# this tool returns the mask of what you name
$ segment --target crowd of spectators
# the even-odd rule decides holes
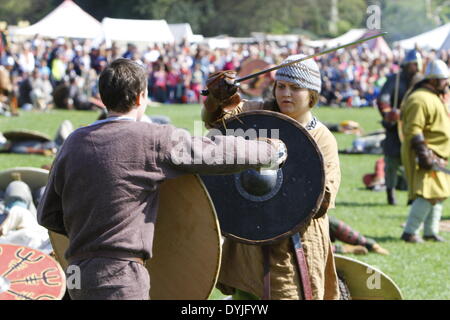
[[[200,103],[202,98],[201,91],[209,74],[223,70],[237,70],[243,61],[250,59],[262,59],[270,65],[276,65],[289,55],[299,53],[312,54],[323,49],[308,47],[301,42],[282,45],[275,42],[267,42],[248,44],[234,44],[228,49],[211,49],[207,45],[191,44],[161,45],[157,44],[141,47],[131,43],[123,48],[115,44],[108,47],[104,44],[97,46],[88,41],[69,40],[65,39],[47,40],[36,37],[32,40],[20,41],[11,38],[7,45],[0,49],[0,63],[9,71],[20,108],[45,110],[51,106],[58,108],[91,109],[100,103],[98,98],[97,77],[106,65],[115,59],[121,57],[132,59],[143,65],[148,72],[148,88],[149,96],[153,102],[164,103]],[[402,49],[394,48],[391,55],[386,55],[363,44],[357,47],[344,49],[316,58],[322,73],[323,86],[319,105],[346,107],[357,107],[374,106],[378,94],[388,75],[398,71],[405,53]],[[423,51],[424,65],[435,56],[450,63],[449,52]]]

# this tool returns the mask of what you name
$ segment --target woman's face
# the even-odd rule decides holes
[[[297,85],[293,83],[285,81],[280,80],[276,82],[275,91],[275,97],[279,107],[282,113],[287,115],[294,119],[298,119],[310,111],[309,103],[310,99],[309,90],[305,88],[301,88]]]

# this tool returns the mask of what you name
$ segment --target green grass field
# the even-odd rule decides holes
[[[391,277],[400,288],[405,299],[450,299],[450,266],[449,262],[450,242],[443,243],[407,244],[399,239],[408,211],[406,204],[406,192],[397,192],[399,205],[395,207],[387,206],[385,193],[365,190],[361,179],[364,174],[373,172],[377,155],[340,155],[342,180],[335,210],[331,211],[332,214],[343,220],[362,233],[377,240],[380,244],[392,253],[388,256],[370,254],[366,256],[354,256],[358,259],[378,268]],[[98,112],[64,111],[53,111],[46,113],[22,112],[20,117],[8,118],[0,117],[0,132],[16,129],[33,129],[53,136],[62,120],[69,119],[77,127],[91,123],[97,119]],[[369,108],[359,109],[339,109],[322,107],[316,108],[314,112],[321,121],[337,123],[344,120],[353,120],[360,123],[366,133],[380,128],[378,111]],[[148,108],[147,113],[151,115],[161,114],[169,116],[174,124],[194,132],[194,121],[199,119],[200,105],[164,105],[159,107]],[[0,170],[18,166],[28,166],[39,167],[52,161],[51,157],[23,155],[0,154]],[[354,135],[336,134],[340,150],[351,146]],[[443,218],[450,219],[450,205],[446,203]],[[217,292],[213,292],[212,299],[223,297]],[[450,240],[449,233],[441,232],[446,239]]]

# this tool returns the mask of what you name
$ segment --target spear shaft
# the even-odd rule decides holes
[[[301,62],[310,59],[329,53],[334,52],[338,50],[367,41],[387,34],[387,32],[383,32],[378,34],[365,38],[360,39],[334,48],[328,49],[324,51],[295,60],[286,63],[270,68],[254,73],[235,80],[235,84],[254,78],[266,73]],[[208,90],[206,89],[200,93],[204,96],[208,96]]]
[[[266,73],[301,62],[305,60],[315,58],[322,55],[336,51],[340,49],[348,47],[357,44],[376,38],[387,34],[387,32],[383,32],[378,34],[365,38],[360,39],[356,41],[350,42],[350,43],[333,48],[311,55],[295,60],[286,63],[267,69],[251,74],[235,80],[236,83],[242,82]]]

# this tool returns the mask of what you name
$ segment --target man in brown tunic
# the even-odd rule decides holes
[[[158,208],[159,185],[165,180],[189,173],[214,174],[230,173],[277,163],[279,141],[247,141],[241,138],[218,136],[213,140],[203,137],[193,137],[187,132],[169,125],[160,125],[138,121],[143,117],[147,102],[147,76],[143,68],[130,60],[118,59],[103,71],[99,80],[101,98],[108,110],[108,118],[74,131],[64,143],[53,164],[45,193],[38,207],[38,222],[51,231],[67,235],[69,239],[69,246],[65,256],[70,264],[81,268],[81,289],[68,289],[72,299],[148,299],[150,286],[149,274],[144,266],[144,260],[151,259],[154,231]]]

